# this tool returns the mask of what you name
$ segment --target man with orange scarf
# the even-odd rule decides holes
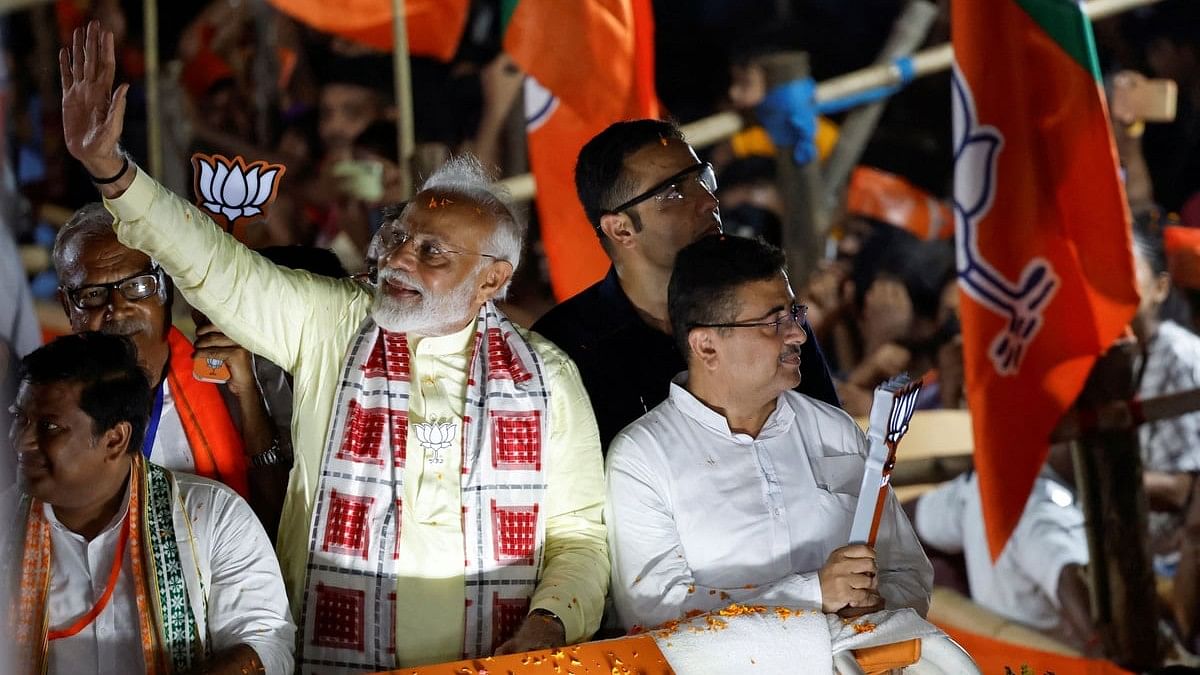
[[[228,402],[217,385],[196,380],[192,372],[194,346],[171,322],[171,286],[168,278],[147,255],[119,243],[112,229],[112,216],[99,204],[91,204],[77,211],[61,229],[54,244],[53,259],[61,282],[59,298],[75,333],[91,330],[130,337],[137,349],[138,356],[154,388],[150,419],[141,450],[144,458],[172,470],[191,473],[223,482],[245,498],[271,493],[265,483],[276,478],[266,467],[277,462],[280,455],[275,430],[249,368],[230,379]],[[221,349],[220,356],[229,357],[233,348],[214,346],[230,342],[210,327],[198,338],[196,347]],[[227,358],[232,367],[237,361]]]
[[[21,487],[15,518],[0,529],[0,571],[14,595],[8,635],[19,666],[8,672],[54,675],[61,673],[262,673],[282,675],[292,672],[294,633],[280,571],[264,531],[244,501],[225,486],[203,478],[170,471],[145,460],[139,449],[146,429],[152,389],[129,339],[91,331],[58,339],[23,359],[21,384],[13,411],[13,434]]]

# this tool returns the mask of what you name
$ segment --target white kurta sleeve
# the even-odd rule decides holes
[[[293,672],[295,627],[292,621],[279,566],[266,533],[245,501],[229,490],[214,488],[211,504],[210,525],[211,574],[208,591],[208,624],[213,654],[243,644],[253,648],[261,660],[268,675],[287,675]]]
[[[964,548],[963,518],[967,504],[967,490],[974,489],[965,473],[952,480],[944,483],[920,496],[917,503],[914,523],[917,534],[922,542],[944,553],[953,554],[962,553]]]

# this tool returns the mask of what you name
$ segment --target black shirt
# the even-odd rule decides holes
[[[604,279],[553,308],[533,326],[533,330],[555,343],[571,357],[579,369],[597,420],[602,447],[605,451],[617,433],[667,398],[671,379],[688,368],[672,337],[644,323],[622,289],[613,267]],[[804,325],[808,340],[801,346],[801,382],[796,391],[836,406],[840,406],[825,360],[810,328]]]

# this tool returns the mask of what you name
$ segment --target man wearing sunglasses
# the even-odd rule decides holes
[[[509,201],[474,158],[458,156],[433,173],[407,205],[390,215],[368,247],[371,283],[323,278],[276,266],[226,235],[211,219],[131,164],[118,148],[127,86],[114,87],[113,35],[92,23],[60,54],[65,142],[104,195],[120,240],[158,259],[191,303],[238,343],[284,368],[294,377],[293,434],[295,460],[276,545],[298,628],[298,671],[304,673],[358,673],[564,645],[584,639],[597,630],[608,580],[607,544],[602,518],[603,466],[594,419],[578,373],[566,355],[542,338],[518,328],[496,307],[520,262],[524,231]]]
[[[607,455],[608,494],[606,512],[612,561],[612,594],[622,625],[654,627],[694,610],[713,611],[732,602],[790,607],[853,616],[877,610],[910,607],[924,615],[930,598],[933,571],[897,499],[888,494],[876,546],[847,545],[868,446],[865,436],[843,410],[793,391],[799,382],[806,307],[797,303],[786,276],[782,251],[771,245],[723,234],[702,239],[678,252],[667,300],[675,339],[687,362],[687,371],[671,381],[669,398],[618,434]]]
[[[621,429],[667,398],[669,381],[687,367],[672,338],[667,311],[667,286],[676,253],[685,246],[705,236],[722,232],[713,167],[699,160],[674,123],[648,119],[615,123],[591,140],[580,152],[575,176],[578,195],[586,213],[613,264],[605,279],[550,310],[533,328],[559,346],[577,363],[593,405],[604,448]],[[839,404],[825,361],[811,332],[801,349],[801,392],[835,405]]]
[[[193,353],[221,335],[210,332],[199,337],[195,346],[171,323],[172,288],[168,276],[143,253],[120,244],[113,231],[113,218],[99,203],[81,207],[59,231],[53,250],[53,260],[60,279],[59,298],[74,333],[98,331],[130,338],[155,389],[150,419],[141,449],[145,459],[171,470],[193,473],[227,484],[260,510],[259,496],[266,493],[271,476],[249,468],[274,457],[274,427],[251,372],[240,373],[241,388],[231,386],[223,393],[217,385],[193,378]]]

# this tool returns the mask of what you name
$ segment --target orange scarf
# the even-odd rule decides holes
[[[244,498],[249,498],[247,471],[248,465],[241,436],[216,385],[196,380],[192,373],[194,347],[178,329],[172,327],[168,334],[170,353],[167,378],[180,420],[193,455],[196,474],[226,484]]]

